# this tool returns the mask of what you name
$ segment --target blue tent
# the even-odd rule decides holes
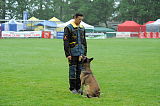
[[[37,24],[34,25],[39,26],[44,26],[53,27],[57,27],[57,24],[55,22],[51,21],[49,21],[45,20],[45,21],[37,23]]]
[[[16,21],[12,19],[13,20],[8,21],[10,22],[4,23],[2,25],[2,31],[18,31],[23,29],[23,23],[16,22]]]

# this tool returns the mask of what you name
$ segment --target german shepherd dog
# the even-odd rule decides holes
[[[94,58],[90,58],[84,57],[82,60],[82,64],[83,68],[81,72],[80,78],[81,80],[81,95],[83,95],[83,91],[88,98],[95,97],[100,97],[100,89],[98,84],[94,76],[93,75],[92,70],[90,68],[90,63],[93,59]]]

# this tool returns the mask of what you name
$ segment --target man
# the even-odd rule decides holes
[[[83,19],[84,18],[82,14],[78,14],[77,12],[74,17],[74,21],[72,22],[64,28],[64,35],[63,39],[64,43],[64,49],[67,60],[68,58],[69,64],[69,82],[70,86],[69,88],[72,93],[77,94],[75,93],[80,93],[80,85],[81,87],[80,75],[82,67],[82,63],[81,60],[83,56],[86,56],[87,52],[87,47],[85,35],[85,30],[83,26],[81,25],[80,24]]]

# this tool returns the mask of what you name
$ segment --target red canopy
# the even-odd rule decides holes
[[[118,27],[117,31],[120,32],[140,32],[140,27],[142,26],[137,23],[133,21],[126,21],[123,23],[118,25]]]
[[[150,24],[156,21],[148,21],[148,22],[144,24],[141,26],[141,30],[142,32],[146,32],[146,24]]]

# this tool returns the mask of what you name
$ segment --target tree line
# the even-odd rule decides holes
[[[4,19],[8,18],[10,19],[14,18],[17,19],[23,19],[23,11],[28,11],[29,15],[29,18],[33,16],[38,18],[39,19],[47,20],[53,17],[54,16],[65,22],[66,21],[70,20],[75,13],[80,13],[84,14],[85,18],[85,20],[84,21],[92,25],[99,25],[99,23],[104,23],[108,27],[107,22],[114,21],[122,22],[126,20],[132,20],[142,24],[148,21],[153,20],[160,18],[160,1],[158,0],[0,0],[0,10],[1,14],[0,15],[0,19]]]

